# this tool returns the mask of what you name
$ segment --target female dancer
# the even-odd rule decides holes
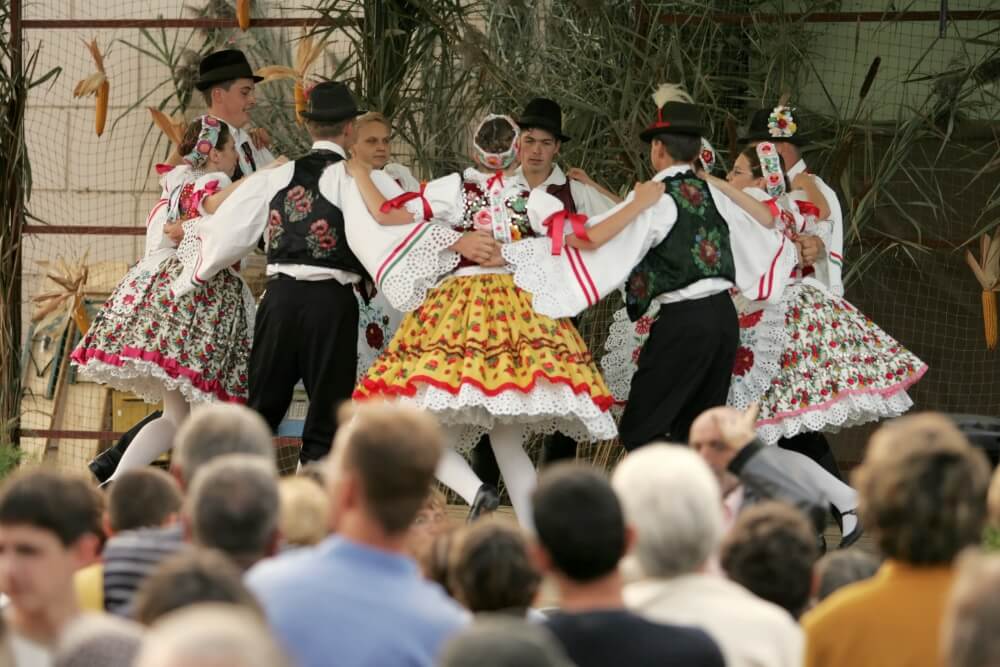
[[[238,402],[246,401],[247,361],[252,336],[253,298],[241,277],[232,269],[220,272],[213,279],[190,294],[175,298],[169,286],[183,267],[175,251],[164,257],[150,254],[128,272],[104,306],[71,357],[84,378],[136,394],[148,402],[164,401],[163,415],[144,426],[122,458],[111,480],[124,471],[148,464],[169,448],[177,429],[189,412],[189,404],[220,400]],[[199,216],[211,215],[248,178],[232,183],[228,175],[234,172],[239,159],[227,125],[207,114],[196,119],[187,127],[181,149],[186,161],[163,177],[168,209],[164,233],[176,242]]]

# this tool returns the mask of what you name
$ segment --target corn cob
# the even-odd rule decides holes
[[[179,147],[183,140],[184,125],[183,121],[176,121],[154,107],[147,107],[152,117],[154,123],[167,137],[173,144]]]
[[[241,30],[245,31],[249,29],[250,25],[250,0],[236,0],[236,15],[238,24]]]
[[[80,97],[90,95],[96,95],[95,114],[95,130],[98,138],[104,133],[108,109],[110,88],[104,66],[104,58],[97,44],[96,38],[89,43],[85,43],[97,67],[97,71],[93,74],[77,83],[73,92],[73,97]]]
[[[982,288],[981,298],[983,314],[984,332],[987,347],[990,351],[996,348],[998,341],[997,299],[996,293],[1000,286],[1000,231],[991,241],[989,234],[983,234],[980,239],[980,261],[977,262],[971,251],[967,249],[965,253],[966,260],[976,277]]]

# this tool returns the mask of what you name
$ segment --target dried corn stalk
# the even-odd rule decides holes
[[[104,58],[97,44],[96,38],[90,42],[85,44],[91,55],[97,67],[97,71],[76,84],[73,93],[74,98],[91,95],[96,95],[95,116],[95,128],[98,138],[102,135],[105,128],[109,101],[109,83],[104,66]]]
[[[302,123],[301,113],[306,109],[307,98],[305,89],[307,71],[322,53],[325,47],[325,40],[315,44],[312,35],[304,34],[299,41],[295,59],[295,67],[279,66],[267,66],[259,69],[257,75],[263,77],[262,83],[278,80],[289,79],[294,80],[294,96],[297,122]]]
[[[183,141],[184,128],[185,126],[184,121],[168,116],[161,111],[153,107],[148,107],[154,123],[167,137],[174,145],[179,147]]]
[[[31,319],[41,327],[68,315],[74,320],[81,334],[85,334],[90,324],[84,304],[84,297],[91,292],[86,289],[89,272],[86,254],[80,261],[70,265],[60,256],[55,262],[41,261],[37,263],[45,270],[45,275],[56,289],[35,296],[32,300],[36,307]]]
[[[971,251],[967,249],[965,253],[966,260],[982,287],[982,300],[984,331],[987,347],[990,351],[996,348],[998,339],[997,302],[996,292],[1000,287],[1000,230],[991,240],[989,234],[983,234],[980,239],[980,262],[976,261]]]

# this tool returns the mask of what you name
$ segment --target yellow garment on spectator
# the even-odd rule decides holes
[[[84,611],[104,612],[103,587],[103,563],[95,563],[77,571],[74,576],[74,585],[79,606]]]
[[[939,639],[943,611],[951,588],[954,573],[951,567],[917,567],[897,561],[887,561],[873,578],[846,587],[828,598],[803,617],[802,624],[806,634],[806,667],[942,667]]]

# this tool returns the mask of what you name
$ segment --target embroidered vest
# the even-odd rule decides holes
[[[294,162],[294,174],[289,184],[271,199],[267,231],[268,244],[267,263],[272,264],[302,264],[346,271],[367,277],[364,268],[347,244],[344,218],[341,210],[322,196],[318,186],[320,176],[326,167],[343,159],[338,153],[326,150],[315,150]]]
[[[650,250],[630,274],[626,283],[626,309],[631,320],[636,321],[645,313],[654,298],[662,294],[675,291],[704,279],[721,278],[733,281],[735,277],[734,262],[731,251],[728,225],[719,213],[706,183],[689,172],[665,178],[666,192],[674,201],[677,209],[677,220],[665,238],[656,246]]]

